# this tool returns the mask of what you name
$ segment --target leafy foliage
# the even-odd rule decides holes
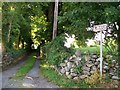
[[[7,51],[10,56],[10,57],[15,58],[16,58],[24,54],[25,53],[27,52],[23,49],[18,50],[14,49],[8,49],[8,51]]]
[[[100,75],[98,71],[96,71],[96,72],[85,80],[86,82],[87,83],[91,85],[91,86],[97,84],[99,81],[100,83]]]
[[[72,51],[72,50],[65,47],[64,48],[65,35],[63,35],[65,34],[61,35],[55,38],[55,40],[54,40],[48,44],[44,47],[45,49],[46,57],[46,61],[50,64],[59,65],[60,62],[63,62],[61,61],[67,58],[67,57],[71,55],[74,51]]]
[[[74,68],[75,72],[79,74],[79,75],[82,74],[83,68],[84,65],[86,61],[85,62],[85,57],[83,56],[79,65]]]

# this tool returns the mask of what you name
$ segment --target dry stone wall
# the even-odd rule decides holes
[[[90,56],[85,56],[84,58],[81,56],[80,51],[78,51],[75,53],[76,54],[72,56],[62,62],[59,66],[57,70],[59,74],[64,75],[68,78],[71,79],[77,80],[80,79],[84,79],[91,76],[93,74],[97,71],[99,71],[100,65],[100,59],[98,55],[94,54],[88,55]],[[109,57],[111,57],[111,55],[107,55],[105,60],[105,58],[103,58],[103,74],[108,73],[112,79],[119,80],[120,80],[120,79],[117,74],[118,62],[117,64],[116,60],[109,60]]]
[[[4,53],[2,56],[2,65],[1,63],[2,70],[9,69],[7,68],[17,63],[21,60],[23,59],[21,58],[23,58],[27,55],[25,54],[17,58],[12,58],[8,53]]]

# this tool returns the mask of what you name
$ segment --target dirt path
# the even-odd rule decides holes
[[[54,85],[46,80],[41,74],[40,76],[40,71],[39,67],[40,61],[38,60],[37,59],[34,66],[24,78],[14,78],[14,76],[18,68],[23,64],[24,64],[24,62],[20,63],[12,68],[9,69],[3,72],[2,75],[3,75],[2,79],[3,83],[2,81],[3,84],[2,87],[5,88],[59,88],[58,86]]]
[[[12,85],[9,84],[9,80],[13,77],[14,77],[16,72],[20,67],[22,65],[26,62],[24,61],[22,62],[21,62],[13,67],[6,70],[2,72],[2,88],[8,88]]]
[[[32,70],[28,73],[23,81],[23,86],[29,88],[58,88],[58,86],[54,85],[46,80],[46,79],[43,78],[42,75],[39,74],[40,70],[39,68],[40,62],[39,60],[36,60],[35,64]]]

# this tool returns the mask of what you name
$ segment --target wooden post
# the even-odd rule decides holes
[[[57,34],[57,22],[58,10],[58,2],[60,1],[56,0],[55,1],[55,5],[54,14],[54,18],[53,31],[53,41],[56,36]]]

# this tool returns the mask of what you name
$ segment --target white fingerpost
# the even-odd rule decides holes
[[[100,32],[100,79],[102,79],[102,29]]]
[[[100,79],[102,79],[102,60],[103,62],[102,53],[102,32],[103,30],[107,30],[107,26],[109,25],[105,24],[102,24],[100,25],[94,25],[93,30],[95,32],[101,31],[100,32]]]

